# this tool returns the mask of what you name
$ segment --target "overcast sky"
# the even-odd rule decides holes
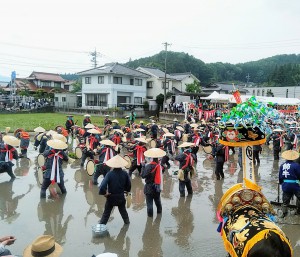
[[[237,63],[257,60],[279,54],[300,54],[300,0],[294,0],[154,0],[148,1],[138,0],[9,0],[1,0],[0,29],[0,76],[9,76],[14,69],[18,73],[17,77],[28,77],[32,71],[63,73],[73,73],[92,68],[89,53],[96,48],[99,53],[98,60],[98,66],[108,62],[126,62],[131,58],[132,60],[157,54],[164,49],[163,42],[171,43],[167,50],[187,53],[207,63],[214,62],[222,62]]]

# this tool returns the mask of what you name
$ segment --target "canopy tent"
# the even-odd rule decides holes
[[[297,98],[288,98],[276,97],[272,97],[256,96],[256,99],[261,102],[266,104],[271,103],[279,105],[300,105],[300,100]],[[219,94],[218,92],[214,91],[212,94],[206,97],[202,97],[200,98],[206,100],[210,100],[213,102],[219,102],[236,103],[234,96],[231,94]],[[241,98],[243,102],[248,100],[251,96],[252,95],[241,95]]]

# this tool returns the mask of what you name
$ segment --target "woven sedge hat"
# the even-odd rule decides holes
[[[173,121],[178,121],[177,118],[174,118]]]
[[[118,255],[114,253],[110,253],[106,252],[108,253],[103,253],[96,256],[97,257],[118,257]]]
[[[67,143],[67,141],[66,137],[61,134],[52,134],[52,138],[55,139],[63,141],[61,142]]]
[[[46,134],[48,136],[54,136],[52,135],[57,134],[57,132],[53,130],[49,130]]]
[[[174,137],[175,135],[171,133],[167,132],[169,133],[164,134],[165,137]]]
[[[23,253],[23,257],[34,257],[38,256],[49,257],[56,257],[60,256],[63,250],[62,246],[55,242],[55,240],[53,236],[47,235],[42,235],[35,239],[31,244],[26,247]]]
[[[68,146],[67,144],[58,139],[52,139],[54,140],[49,140],[47,141],[47,145],[54,149],[62,150],[67,148]]]
[[[115,119],[111,122],[115,123],[119,123],[117,119]]]
[[[93,134],[100,134],[100,131],[96,129],[92,128],[92,129],[87,130],[88,133]]]
[[[123,168],[128,165],[128,162],[123,158],[119,155],[117,155],[105,162],[106,165],[112,168]]]
[[[138,128],[133,131],[135,132],[145,132],[145,130],[140,128]]]
[[[124,134],[122,130],[118,129],[114,129],[113,132],[115,132],[119,133]]]
[[[140,124],[143,123],[144,123],[141,119]]]
[[[90,123],[89,123],[84,127],[87,129],[92,129],[96,127],[92,124]]]
[[[91,115],[87,114],[85,114],[84,117],[91,117]]]
[[[190,142],[186,142],[182,143],[182,144],[178,146],[178,148],[182,148],[195,146],[195,144]]]
[[[169,133],[169,130],[166,128],[162,128],[163,132],[165,133]]]
[[[144,152],[144,155],[147,157],[155,158],[159,158],[165,156],[166,154],[167,153],[159,148],[152,148]]]
[[[35,127],[34,132],[41,133],[45,132],[46,131],[42,126],[41,128],[40,126],[36,128]]]
[[[134,140],[147,144],[145,143],[149,143],[146,141],[147,140],[141,137],[139,138],[134,138]]]
[[[183,130],[185,129],[180,126],[176,126],[176,130],[177,129],[181,131],[185,131]]]
[[[288,151],[284,151],[281,156],[283,156],[281,157],[287,160],[297,160],[295,159],[299,158],[299,153],[297,151],[293,150],[286,150]]]
[[[20,140],[14,136],[6,135],[3,137],[3,141],[8,145],[10,145],[16,147],[20,145]]]
[[[105,145],[112,146],[116,146],[116,145],[113,141],[109,140],[102,140],[101,139],[100,144]]]

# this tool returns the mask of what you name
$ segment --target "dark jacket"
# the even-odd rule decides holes
[[[218,146],[217,144],[216,153],[216,162],[223,162],[224,164],[225,160],[225,146],[221,144],[219,144]]]
[[[288,160],[280,166],[279,173],[279,182],[282,186],[282,190],[285,192],[289,192],[292,193],[296,191],[300,191],[300,187],[299,183],[300,177],[300,166],[299,164]]]
[[[50,178],[53,164],[53,159],[56,158],[55,155],[57,153],[59,154],[58,161],[59,174],[62,179],[64,175],[64,173],[62,167],[62,162],[64,161],[68,161],[68,157],[66,153],[64,151],[60,150],[50,149],[52,150],[46,150],[43,154],[46,159],[46,160],[45,164],[46,168],[44,175],[44,178]]]

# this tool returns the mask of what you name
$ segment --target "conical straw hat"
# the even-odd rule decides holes
[[[180,126],[176,126],[176,130],[177,129],[181,131],[185,131],[183,130],[185,129]]]
[[[97,130],[93,128],[94,129],[91,129],[87,130],[88,133],[93,134],[100,134],[100,131]]]
[[[34,132],[41,133],[45,132],[45,129],[39,126],[40,127],[35,128],[34,131]]]
[[[190,142],[185,142],[178,146],[179,148],[190,147],[195,146],[195,144]]]
[[[281,157],[287,160],[297,160],[295,159],[299,158],[299,153],[297,151],[293,150],[286,150],[288,151],[284,151],[281,156],[283,156]]]
[[[162,136],[169,137],[174,137],[175,135],[171,133],[167,133]]]
[[[47,145],[54,149],[62,150],[67,148],[68,146],[68,145],[60,140],[56,139],[52,139],[54,140],[49,140],[47,141]]]
[[[62,141],[62,142],[66,143],[67,141],[66,137],[60,134],[54,134],[52,135],[53,139],[57,139]]]
[[[53,130],[49,130],[46,134],[46,135],[51,136],[49,135],[54,136],[52,135],[57,134],[57,132]]]
[[[112,168],[123,168],[128,165],[128,162],[123,158],[119,155],[117,155],[105,162],[106,165]]]
[[[112,146],[116,146],[116,145],[113,141],[109,140],[102,140],[101,139],[100,144],[105,145]]]
[[[152,148],[144,152],[144,155],[147,157],[156,158],[160,158],[166,155],[166,152],[162,150],[159,148]]]
[[[118,120],[115,119],[111,121],[114,123],[119,123]]]
[[[134,138],[134,140],[144,143],[147,143],[146,139],[145,139],[141,137],[139,138]]]
[[[7,135],[6,134],[3,138],[3,141],[8,145],[10,145],[16,147],[20,145],[20,140],[13,136]]]
[[[92,124],[90,123],[89,123],[84,127],[87,129],[92,129],[96,127]]]

